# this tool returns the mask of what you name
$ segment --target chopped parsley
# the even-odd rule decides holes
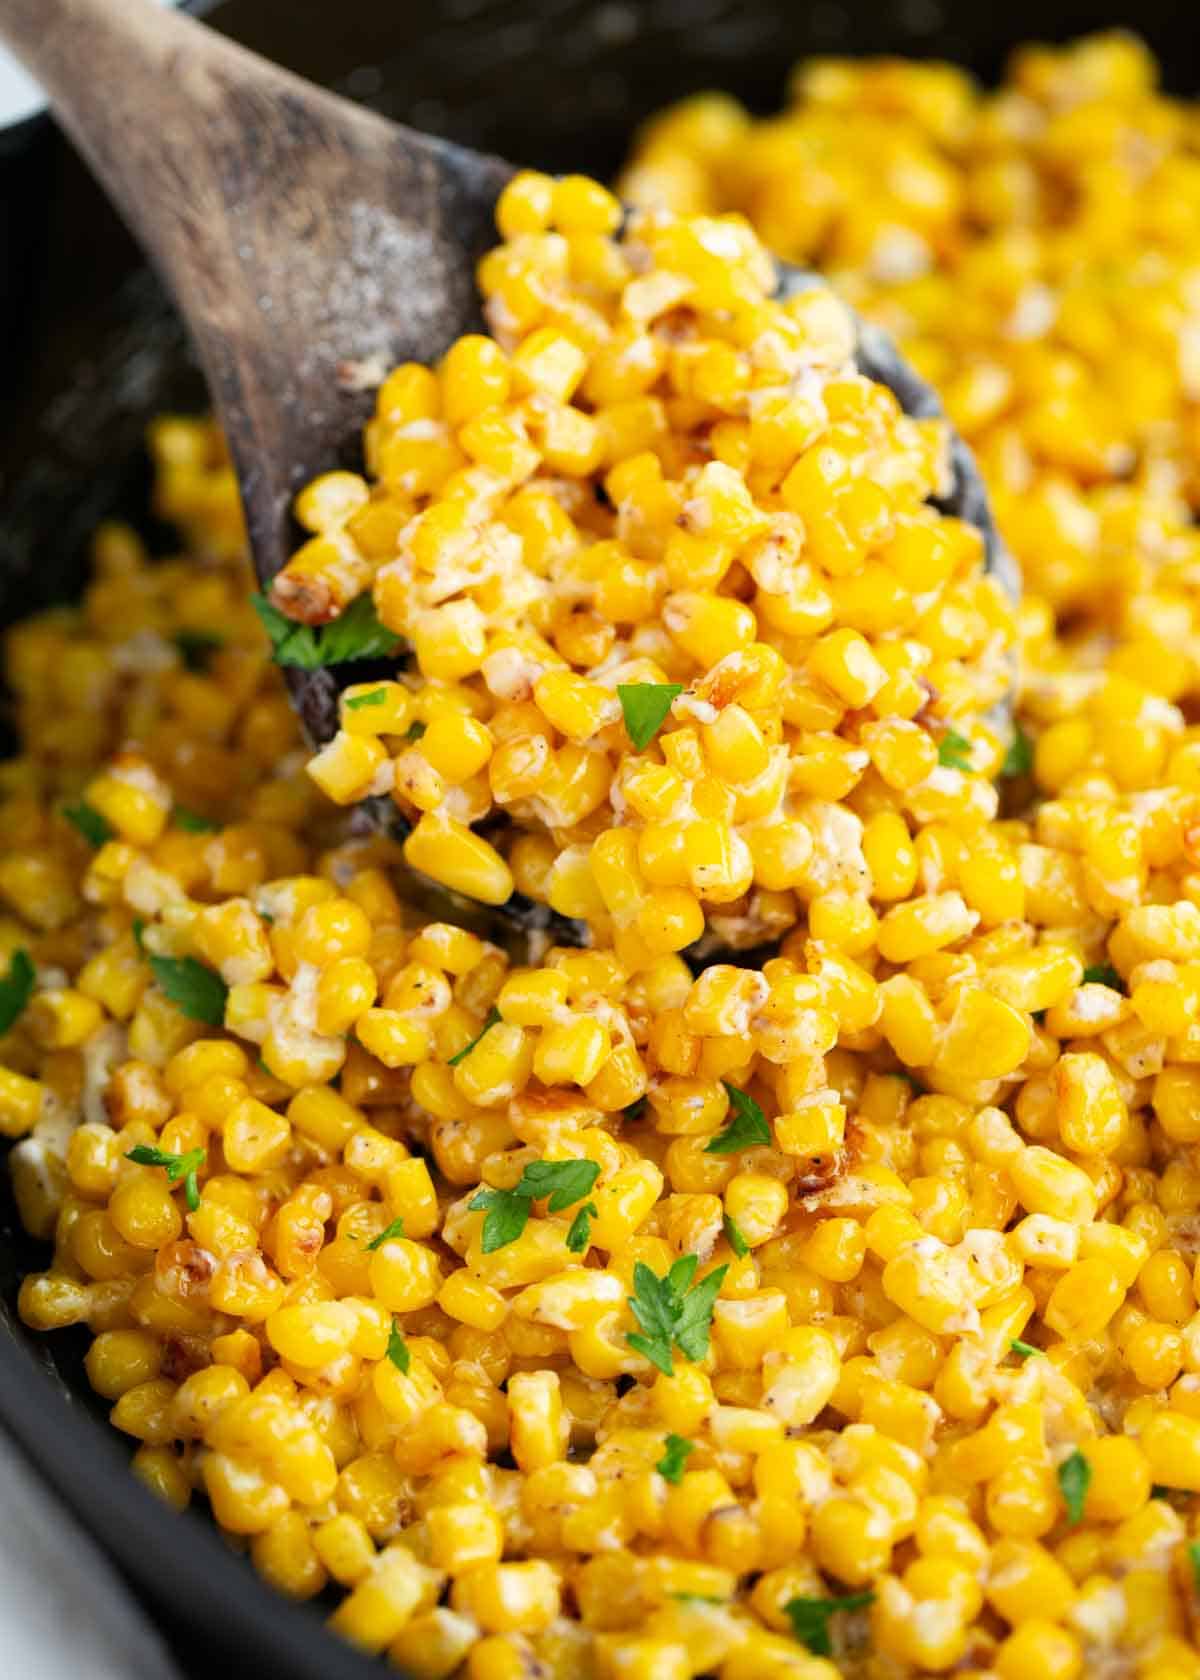
[[[33,991],[36,975],[35,967],[28,953],[22,946],[13,951],[6,973],[0,981],[0,1034],[6,1034],[23,1012]]]
[[[674,700],[683,691],[682,684],[662,684],[640,683],[618,685],[617,690],[629,739],[638,752],[645,750],[664,723]]]
[[[173,820],[177,826],[187,832],[197,833],[217,831],[219,825],[210,819],[184,806],[178,804],[174,807]]]
[[[395,1319],[393,1319],[386,1351],[386,1357],[401,1373],[407,1374],[410,1368],[411,1356],[403,1336]]]
[[[487,1210],[482,1229],[481,1247],[484,1254],[489,1254],[516,1241],[523,1234],[530,1215],[532,1204],[531,1198],[520,1194],[514,1189],[499,1189],[486,1187],[479,1190],[467,1205],[471,1211]]]
[[[275,663],[309,671],[364,659],[394,655],[402,646],[402,639],[380,623],[370,593],[359,595],[334,621],[316,628],[293,621],[261,593],[252,595],[251,601],[270,640]]]
[[[728,1213],[724,1213],[722,1222],[724,1234],[736,1257],[740,1259],[746,1256],[750,1250],[750,1246],[737,1224]]]
[[[97,850],[114,837],[114,830],[104,816],[85,800],[81,799],[73,805],[68,805],[63,808],[63,814],[76,828],[92,848]]]
[[[1197,1591],[1200,1591],[1200,1541],[1192,1540],[1187,1547],[1187,1553],[1192,1572],[1193,1584]]]
[[[1124,981],[1118,971],[1111,964],[1101,964],[1087,966],[1083,971],[1082,984],[1099,984],[1123,994],[1126,990]]]
[[[727,1264],[717,1267],[698,1283],[692,1283],[700,1260],[692,1253],[675,1261],[663,1277],[657,1276],[644,1261],[636,1261],[634,1269],[634,1294],[628,1300],[641,1331],[626,1334],[626,1342],[666,1375],[673,1375],[673,1345],[689,1360],[701,1360],[707,1355],[714,1302],[729,1268]]]
[[[373,707],[382,705],[386,702],[388,693],[386,687],[381,686],[358,695],[350,696],[343,696],[343,703],[347,710],[353,711],[368,707]]]
[[[1034,1346],[1020,1339],[1011,1339],[1010,1344],[1011,1350],[1023,1360],[1035,1355],[1040,1351]]]
[[[656,1469],[668,1482],[677,1485],[681,1482],[686,1462],[695,1449],[694,1444],[674,1433],[669,1433],[666,1438],[664,1456],[656,1463]]]
[[[830,1632],[830,1621],[835,1614],[863,1609],[874,1603],[875,1595],[871,1590],[837,1598],[793,1597],[783,1607],[791,1622],[794,1635],[813,1655],[830,1657],[833,1649]]]
[[[1072,1526],[1077,1525],[1082,1519],[1087,1492],[1092,1478],[1091,1466],[1080,1450],[1076,1449],[1057,1468],[1057,1479],[1067,1510],[1069,1522]]]
[[[212,1026],[223,1026],[228,989],[221,977],[211,968],[192,957],[174,958],[151,956],[150,962],[156,981],[167,998],[188,1017]]]
[[[453,1056],[448,1059],[448,1066],[457,1066],[471,1053],[490,1030],[501,1021],[501,1017],[497,1009],[492,1008],[478,1034]]]
[[[404,1237],[403,1218],[398,1216],[386,1226],[379,1234],[366,1244],[367,1251],[373,1251],[378,1249],[387,1241]]]
[[[183,1179],[185,1198],[189,1210],[194,1211],[199,1207],[200,1198],[197,1174],[206,1157],[206,1150],[201,1147],[182,1153],[161,1150],[157,1146],[137,1145],[126,1154],[126,1158],[138,1164],[162,1168],[166,1170],[168,1182],[173,1185]]]
[[[598,1217],[598,1211],[594,1203],[589,1201],[582,1205],[573,1219],[566,1240],[566,1245],[569,1251],[576,1254],[586,1253],[591,1243],[590,1231],[592,1219]]]
[[[1021,726],[1017,724],[1000,770],[1001,778],[1013,778],[1030,774],[1033,766],[1033,742]]]
[[[510,1189],[481,1188],[467,1205],[472,1210],[486,1210],[481,1243],[483,1254],[492,1253],[518,1239],[524,1231],[535,1200],[548,1198],[548,1212],[563,1211],[586,1197],[594,1186],[600,1170],[597,1163],[583,1158],[559,1161],[534,1160],[526,1166],[517,1185]],[[567,1245],[571,1252],[583,1252],[588,1245],[590,1229],[587,1216],[597,1216],[594,1204],[589,1203],[577,1213],[567,1234]]]
[[[971,744],[967,738],[953,729],[946,729],[938,743],[938,762],[942,766],[969,772],[972,768],[969,756]]]
[[[758,1104],[743,1091],[727,1082],[723,1082],[733,1110],[733,1117],[725,1128],[711,1139],[705,1148],[705,1153],[721,1155],[732,1154],[757,1145],[769,1145],[771,1141],[770,1128]]]
[[[535,1199],[548,1198],[548,1212],[562,1211],[579,1201],[591,1191],[599,1175],[600,1168],[596,1162],[586,1159],[572,1159],[556,1161],[537,1160],[527,1164],[516,1190]]]

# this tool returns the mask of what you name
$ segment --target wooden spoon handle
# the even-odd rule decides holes
[[[184,15],[143,0],[0,0],[0,31],[50,94],[54,108],[169,283],[195,341],[238,468],[256,568],[265,580],[284,564],[291,541],[287,509],[296,485],[337,460],[363,418],[370,399],[345,370],[413,357],[428,361],[470,325],[477,311],[472,264],[492,238],[492,210],[509,167],[399,126],[291,75]]]
[[[206,177],[203,139],[218,140],[209,124],[225,129],[230,88],[240,84],[266,95],[304,86],[282,71],[180,13],[145,0],[0,0],[0,32],[49,94],[55,112],[146,246],[163,255],[180,233],[178,222],[203,212],[210,193],[221,185]]]

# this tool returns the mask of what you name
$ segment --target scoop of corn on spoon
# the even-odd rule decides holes
[[[370,410],[373,383],[401,360],[431,361],[462,333],[480,329],[474,265],[494,239],[494,204],[514,169],[508,164],[405,128],[297,78],[190,19],[137,0],[0,0],[0,31],[46,87],[59,117],[90,161],[174,293],[197,348],[238,472],[255,569],[264,586],[284,564],[293,545],[290,504],[298,487],[342,457]],[[944,507],[981,529],[989,568],[1015,597],[1019,581],[993,527],[981,479],[963,443],[952,440],[953,485]],[[907,412],[922,416],[940,413],[938,399],[879,330],[860,322],[857,360],[863,373],[891,388]],[[294,704],[314,744],[331,739],[338,726],[339,667],[286,671]],[[781,292],[813,284],[813,276],[780,264]],[[397,815],[390,801],[379,800],[371,816]]]

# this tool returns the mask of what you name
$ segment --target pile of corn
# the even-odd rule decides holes
[[[616,202],[592,183],[520,176],[499,204],[502,245],[481,266],[491,334],[388,376],[366,436],[367,475],[327,474],[298,499],[311,538],[275,584],[275,606],[314,626],[367,599],[413,653],[387,677],[348,688],[337,739],[308,762],[247,595],[234,484],[211,427],[172,419],[154,427],[158,508],[184,531],[188,558],[151,565],[130,531],[103,529],[84,602],[9,633],[22,755],[0,768],[0,1117],[22,1220],[54,1253],[20,1292],[28,1325],[89,1327],[88,1371],[148,1484],[180,1508],[199,1494],[268,1580],[296,1599],[328,1593],[336,1630],[421,1680],[890,1680],[949,1672],[982,1680],[1196,1680],[1200,1587],[1200,732],[1187,721],[1197,675],[1191,303],[1200,256],[1192,113],[1158,96],[1132,42],[1023,54],[1004,93],[984,99],[951,69],[827,64],[803,73],[794,110],[763,124],[712,97],[665,116],[647,136],[627,193],[653,206],[618,235]],[[1030,587],[1015,624],[970,531],[928,505],[945,483],[945,437],[853,374],[847,313],[824,289],[776,305],[765,255],[734,209],[899,331],[978,447]],[[405,904],[409,868],[490,905],[519,892],[587,925],[582,950],[532,940],[520,955]],[[339,808],[386,793],[412,826],[404,843],[368,834]],[[992,709],[1022,641],[1021,728],[1013,743]],[[750,969],[721,960],[722,948],[771,941],[776,955]]]
[[[436,372],[408,363],[384,382],[364,441],[369,481],[343,471],[321,477],[299,499],[299,518],[315,532],[273,583],[274,605],[309,625],[332,619],[369,584],[381,624],[412,643],[414,670],[405,682],[352,686],[343,703],[341,730],[309,768],[318,785],[340,804],[388,793],[414,826],[404,848],[409,864],[443,885],[493,905],[519,891],[587,924],[632,972],[696,942],[709,926],[730,945],[762,943],[807,918],[812,937],[854,955],[876,946],[894,963],[957,941],[975,928],[1006,857],[980,858],[978,890],[914,894],[921,864],[909,830],[978,833],[998,810],[993,782],[1007,743],[982,717],[1012,683],[1013,613],[998,584],[984,573],[980,532],[928,505],[949,487],[945,424],[907,418],[892,393],[854,371],[851,314],[823,287],[774,302],[775,267],[741,219],[640,215],[618,240],[619,203],[594,182],[522,175],[499,200],[500,246],[479,273],[493,336],[460,339]],[[651,752],[628,711],[629,689],[671,705]],[[501,819],[504,835],[494,843],[473,828]]]

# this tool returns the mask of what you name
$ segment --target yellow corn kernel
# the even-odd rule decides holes
[[[978,1080],[998,1078],[1014,1072],[1026,1058],[1032,1041],[1032,1032],[1026,1017],[1009,1005],[981,990],[964,988],[944,1032],[938,1052],[938,1069],[952,1078]]]
[[[1048,1327],[1064,1338],[1081,1339],[1098,1334],[1110,1320],[1124,1298],[1125,1290],[1106,1263],[1098,1258],[1082,1259],[1056,1283],[1043,1310],[1043,1318]]]
[[[451,819],[433,818],[427,814],[422,816],[404,844],[405,858],[411,866],[443,885],[488,904],[503,904],[513,893],[512,875],[495,848],[462,824]]]
[[[1091,1181],[1082,1170],[1040,1145],[1033,1145],[1012,1159],[1010,1169],[1014,1186],[1022,1204],[1030,1213],[1043,1213],[1082,1225],[1090,1223],[1096,1212],[1096,1193]]]
[[[1127,1110],[1112,1069],[1102,1057],[1088,1051],[1061,1056],[1054,1071],[1059,1129],[1064,1146],[1073,1153],[1084,1155],[1107,1155],[1117,1148],[1124,1133]]]
[[[98,1002],[76,990],[61,987],[44,989],[35,993],[26,1011],[25,1020],[36,1043],[49,1050],[66,1049],[82,1044],[102,1023],[104,1015]]]
[[[524,1562],[481,1564],[456,1577],[451,1590],[451,1605],[457,1612],[471,1617],[485,1633],[536,1632],[548,1626],[559,1611],[560,1591],[558,1576],[551,1564],[539,1558]]]
[[[339,731],[330,742],[307,763],[307,773],[321,790],[337,804],[349,804],[364,798],[376,788],[379,773],[388,760],[386,749],[375,737]]]
[[[396,1545],[379,1554],[368,1574],[359,1581],[330,1617],[328,1626],[365,1652],[377,1653],[391,1643],[411,1620],[415,1612],[435,1596],[443,1577],[421,1563],[404,1547]]]
[[[246,1098],[233,1109],[226,1122],[223,1135],[223,1145],[227,1163],[235,1172],[250,1173],[263,1172],[282,1163],[291,1144],[292,1128],[287,1119],[256,1099]]]
[[[543,1028],[533,1054],[533,1072],[546,1085],[570,1084],[586,1085],[596,1076],[610,1048],[608,1035],[597,1020],[580,1015],[571,1021]]]
[[[6,1068],[0,1068],[0,1134],[10,1138],[24,1137],[32,1129],[40,1114],[43,1102],[44,1088],[40,1082]]]

